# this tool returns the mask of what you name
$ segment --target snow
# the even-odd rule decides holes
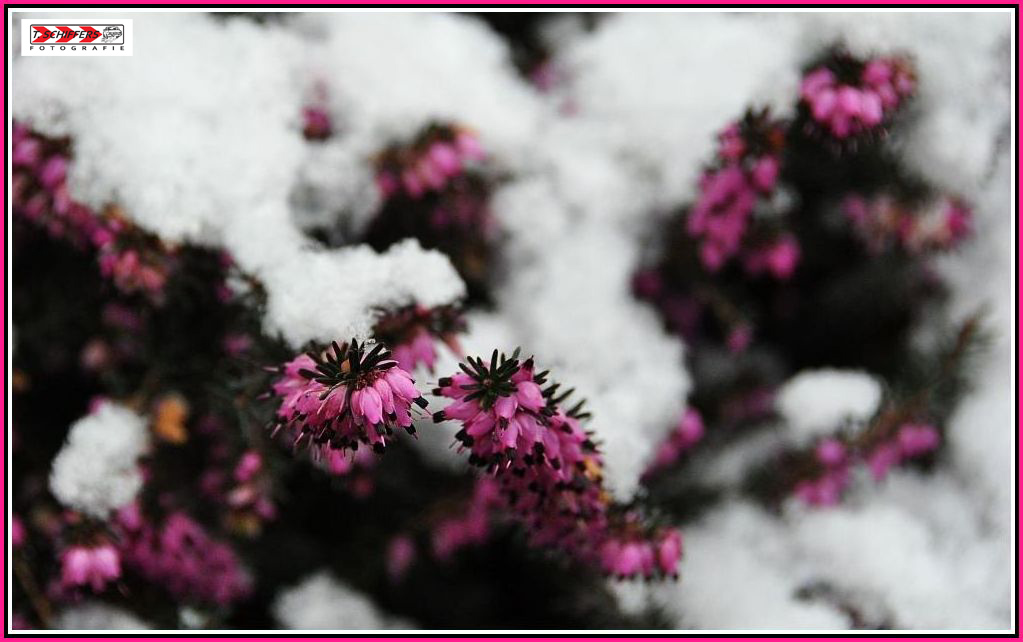
[[[792,103],[801,63],[838,36],[856,52],[909,51],[920,71],[919,122],[894,142],[918,172],[977,204],[979,239],[941,266],[953,285],[953,316],[961,318],[986,301],[990,328],[1007,328],[1010,320],[1009,13],[660,13],[607,15],[591,33],[568,18],[553,26],[556,62],[570,81],[551,96],[540,96],[516,75],[502,41],[471,17],[446,14],[312,14],[268,22],[150,13],[133,16],[140,43],[132,59],[17,58],[13,66],[14,114],[47,134],[74,134],[73,193],[93,206],[118,201],[138,223],[166,238],[227,248],[268,290],[265,328],[292,343],[367,335],[379,309],[415,301],[430,306],[458,300],[465,291],[446,258],[408,241],[381,255],[365,247],[318,248],[302,230],[341,218],[352,231],[364,224],[378,203],[367,161],[372,152],[435,119],[454,120],[476,129],[502,182],[492,204],[505,236],[496,309],[472,314],[464,346],[469,355],[520,346],[588,400],[606,456],[609,484],[619,497],[629,498],[654,448],[683,410],[690,386],[679,341],[663,333],[652,309],[631,299],[628,277],[644,249],[643,240],[663,211],[691,197],[700,166],[710,156],[714,134],[752,102],[771,105],[781,116]],[[859,483],[850,502],[832,510],[773,515],[732,498],[687,528],[682,582],[652,589],[626,588],[660,604],[680,627],[843,629],[849,616],[826,601],[797,597],[801,586],[826,580],[860,610],[899,627],[1007,627],[1012,453],[1009,334],[996,333],[990,356],[978,372],[978,390],[956,413],[938,476],[923,478],[900,472],[880,486]],[[340,620],[379,625],[381,616],[325,574],[303,583],[306,599],[282,596],[278,616],[289,625],[334,628]],[[876,387],[832,374],[819,399],[781,407],[797,441],[832,427],[830,418],[866,414]],[[307,143],[300,137],[300,108],[320,82],[338,135],[323,143]],[[463,465],[449,448],[453,428],[421,426],[421,447],[431,461]],[[761,442],[707,465],[730,484]],[[98,508],[96,496],[55,482],[55,493]],[[456,356],[444,351],[437,376],[453,371]],[[63,466],[70,480],[89,476],[75,465]],[[339,596],[340,610],[326,605],[323,596]]]
[[[882,388],[878,380],[864,372],[829,369],[820,369],[800,372],[785,383],[777,392],[775,406],[784,420],[784,427],[793,441],[803,446],[810,445],[814,439],[834,433],[848,423],[859,425],[868,420],[877,412],[882,396]]]
[[[140,224],[166,239],[226,246],[242,269],[263,281],[268,293],[266,327],[297,347],[308,342],[368,336],[379,309],[417,301],[428,306],[452,302],[464,295],[464,286],[443,254],[423,250],[411,242],[380,255],[361,247],[319,251],[301,234],[288,204],[310,148],[301,138],[299,123],[305,74],[299,71],[305,56],[298,33],[280,28],[265,28],[246,20],[216,21],[200,14],[142,15],[135,24],[140,47],[132,58],[106,59],[47,58],[43,65],[30,58],[19,59],[15,72],[18,97],[15,116],[48,134],[75,133],[75,160],[70,177],[72,194],[95,208],[116,200]],[[203,46],[180,47],[182,32]]]
[[[145,420],[128,408],[109,402],[104,402],[92,413],[80,419],[72,425],[65,444],[54,459],[50,477],[50,490],[62,504],[101,519],[105,518],[113,511],[131,502],[142,486],[142,475],[136,462],[148,446],[148,433]]]
[[[295,586],[280,593],[274,602],[272,609],[275,617],[286,629],[319,630],[355,630],[410,629],[416,628],[407,621],[389,616],[379,611],[366,596],[338,580],[324,570],[304,578]]]
[[[99,602],[86,602],[65,609],[59,613],[54,624],[54,628],[60,630],[84,630],[88,631],[107,630],[149,630],[153,627],[126,610]]]

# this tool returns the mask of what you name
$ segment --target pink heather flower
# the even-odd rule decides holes
[[[899,448],[905,457],[914,457],[934,451],[940,444],[941,438],[939,433],[935,427],[929,424],[904,424],[899,429],[896,436]]]
[[[256,451],[250,450],[245,452],[239,460],[234,471],[234,476],[236,480],[243,483],[250,481],[262,470],[263,464],[262,456]]]
[[[38,179],[44,188],[54,190],[59,186],[64,183],[67,173],[68,162],[65,157],[58,155],[53,155],[45,160],[38,174]]]
[[[867,466],[873,478],[877,481],[883,480],[887,475],[889,470],[894,466],[898,465],[902,460],[903,454],[899,445],[895,440],[890,442],[883,442],[874,448],[867,458]]]
[[[849,476],[847,467],[839,467],[827,472],[815,480],[805,480],[798,483],[794,490],[795,496],[807,505],[819,507],[835,506],[840,500],[843,492],[849,483]]]
[[[410,410],[413,403],[425,409],[426,402],[419,393],[410,374],[398,366],[381,343],[367,352],[365,345],[354,340],[341,346],[334,342],[322,357],[313,353],[299,356],[282,367],[280,376],[272,385],[273,392],[280,400],[277,416],[278,429],[285,426],[297,444],[306,438],[315,445],[344,451],[357,449],[361,443],[381,453],[397,427],[403,428],[410,434],[415,434]]]
[[[122,555],[125,564],[147,580],[164,589],[177,599],[225,606],[247,596],[251,590],[251,579],[243,570],[233,550],[225,544],[211,538],[199,524],[180,511],[171,513],[160,527],[146,521],[136,507],[128,512],[122,510],[118,515],[118,521],[123,531]]]
[[[397,363],[399,368],[409,372],[414,371],[417,365],[423,364],[431,371],[433,370],[437,355],[434,345],[434,338],[424,329],[420,329],[409,342],[397,345],[392,348],[392,357]]]
[[[11,544],[15,549],[20,548],[24,545],[27,539],[27,534],[22,521],[17,515],[12,515],[11,526]]]
[[[109,542],[103,541],[94,546],[76,545],[64,550],[61,555],[61,582],[64,587],[73,587],[89,585],[95,593],[103,590],[107,583],[115,580],[121,576],[120,558],[116,549]]]
[[[694,408],[690,408],[685,411],[674,429],[660,445],[655,453],[654,459],[650,465],[644,473],[644,477],[648,477],[673,465],[687,451],[702,439],[705,431],[704,425],[701,415]]]
[[[775,156],[762,156],[754,165],[752,172],[752,181],[754,186],[759,190],[763,192],[769,192],[773,190],[779,173],[779,159]]]
[[[246,353],[252,347],[253,341],[250,335],[244,334],[229,334],[224,337],[223,342],[223,348],[226,354],[230,356],[236,357]]]
[[[751,343],[753,336],[753,329],[748,323],[739,323],[731,329],[728,335],[726,343],[730,352],[737,354],[744,352]]]
[[[38,139],[31,138],[20,141],[13,146],[12,155],[12,164],[16,167],[34,167],[39,163],[42,157],[42,144]]]
[[[799,261],[801,253],[798,243],[794,237],[786,236],[775,243],[766,253],[766,265],[774,277],[780,280],[787,280],[792,276]]]
[[[837,467],[846,463],[847,459],[847,454],[845,446],[841,441],[835,438],[825,438],[819,442],[815,450],[816,457],[819,463],[826,467],[831,468]]]
[[[417,554],[415,544],[413,540],[410,536],[404,534],[393,537],[388,547],[386,556],[387,564],[387,573],[392,583],[396,583],[403,579],[409,568],[415,560]]]
[[[434,557],[442,561],[448,560],[459,550],[484,543],[490,535],[491,511],[502,503],[499,484],[491,477],[483,477],[476,480],[472,496],[462,512],[446,517],[433,527],[431,535],[431,546]]]
[[[682,536],[672,528],[650,533],[642,531],[635,535],[626,535],[622,537],[613,535],[604,541],[600,549],[600,565],[606,574],[622,579],[640,575],[647,578],[658,576],[677,577],[677,566],[682,554]]]
[[[382,171],[376,175],[376,183],[383,197],[388,198],[397,192],[400,187],[399,181],[392,172]]]
[[[435,421],[456,420],[463,425],[454,437],[470,452],[469,462],[485,469],[500,489],[499,499],[505,512],[527,528],[530,545],[557,550],[618,576],[665,576],[673,556],[673,544],[665,544],[663,556],[659,556],[659,534],[643,526],[635,515],[617,510],[603,487],[602,458],[580,421],[586,417],[580,402],[567,411],[560,406],[572,392],[558,394],[558,384],[546,386],[546,373],[535,374],[532,358],[520,363],[517,351],[509,357],[494,351],[488,364],[480,358],[469,358],[460,367],[463,372],[441,379],[435,393],[453,401],[435,416]],[[434,552],[441,555],[468,538],[476,537],[485,526],[485,513],[471,520],[442,525],[434,533]]]
[[[446,177],[452,177],[458,175],[462,170],[462,162],[457,150],[452,144],[443,141],[439,141],[432,144],[427,152],[435,167]]]
[[[775,189],[780,170],[779,157],[781,144],[776,140],[782,136],[779,123],[768,120],[765,112],[758,115],[748,115],[741,126],[733,123],[719,136],[721,143],[718,154],[721,166],[705,172],[700,180],[698,198],[686,216],[686,228],[689,235],[700,241],[699,258],[704,267],[711,272],[719,271],[740,250],[758,200]],[[752,137],[756,145],[768,147],[768,152],[747,156],[747,146],[744,136]]]
[[[426,190],[422,183],[418,174],[412,167],[402,172],[401,177],[402,185],[409,196],[415,199],[421,197]]]
[[[720,157],[729,161],[738,161],[745,154],[746,148],[746,144],[741,135],[740,128],[738,123],[730,123],[719,135],[719,144],[718,153]]]
[[[857,232],[863,239],[869,250],[876,253],[897,246],[911,253],[951,249],[972,233],[972,213],[968,206],[957,200],[950,198],[936,206],[918,210],[898,202],[891,195],[881,194],[869,200],[857,195],[849,195],[843,202],[842,209],[855,226]]]
[[[648,268],[638,271],[633,275],[632,284],[632,289],[636,296],[643,299],[652,300],[656,299],[661,293],[664,287],[663,279],[659,271],[654,268]]]
[[[454,143],[457,150],[462,159],[466,159],[479,161],[486,159],[486,154],[476,135],[466,130],[462,130],[457,133]]]
[[[907,63],[896,59],[874,59],[863,64],[859,79],[850,84],[847,79],[840,82],[834,73],[825,67],[816,68],[805,75],[801,87],[801,98],[808,106],[812,118],[836,138],[841,139],[867,131],[881,124],[887,115],[894,111],[915,89],[915,81]],[[844,55],[847,60],[839,64],[847,67],[858,63]]]
[[[969,236],[972,232],[973,213],[970,209],[958,201],[954,200],[949,203],[945,213],[945,224],[951,243],[955,243]]]
[[[331,119],[326,110],[320,107],[306,107],[302,109],[303,121],[303,135],[308,140],[324,140],[330,137],[332,133],[332,124]]]

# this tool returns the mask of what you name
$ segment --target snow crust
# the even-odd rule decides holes
[[[496,173],[506,176],[493,204],[506,238],[496,311],[475,314],[464,346],[470,355],[520,345],[590,401],[594,428],[607,454],[609,486],[623,499],[630,496],[657,443],[683,409],[690,386],[678,341],[663,333],[653,312],[630,296],[628,276],[645,249],[641,242],[662,211],[691,197],[702,162],[710,157],[714,133],[751,103],[772,105],[782,116],[796,92],[800,64],[838,38],[857,53],[910,52],[920,76],[919,121],[894,142],[916,171],[977,204],[979,238],[940,267],[954,285],[953,314],[962,318],[986,302],[995,344],[978,374],[978,390],[959,410],[949,432],[949,454],[934,477],[898,472],[880,486],[857,485],[853,499],[837,508],[817,512],[788,507],[780,517],[731,499],[687,529],[681,582],[657,588],[621,587],[623,606],[661,605],[679,627],[831,629],[853,625],[848,606],[876,625],[913,628],[1003,628],[1009,625],[1012,433],[1010,374],[1011,270],[1009,131],[1009,13],[724,13],[609,14],[589,33],[569,18],[554,25],[555,60],[570,80],[551,95],[541,96],[517,76],[503,41],[471,17],[446,14],[313,14],[260,24],[199,15],[146,13],[134,16],[139,43],[133,58],[17,58],[13,66],[14,116],[51,135],[73,135],[72,192],[91,205],[119,202],[138,223],[167,239],[227,248],[268,290],[266,328],[293,343],[368,335],[378,309],[415,301],[430,306],[458,300],[465,290],[447,259],[410,241],[381,254],[364,247],[318,248],[302,233],[309,225],[344,219],[353,230],[366,223],[377,202],[368,160],[373,151],[435,119],[456,120],[477,130]],[[281,596],[276,612],[283,623],[303,628],[378,628],[383,621],[373,607],[324,574]],[[129,473],[113,488],[80,468],[75,432],[54,467],[53,492],[69,505],[102,513],[132,489]],[[322,144],[300,138],[300,111],[319,82],[339,134]],[[434,461],[457,460],[447,450],[452,430],[422,428],[424,449]],[[832,587],[837,598],[799,597],[815,581]],[[91,445],[101,425],[88,417],[79,424]],[[437,371],[446,375],[456,356],[446,354]],[[295,202],[300,192],[319,194],[310,202]],[[128,461],[123,443],[111,459]]]

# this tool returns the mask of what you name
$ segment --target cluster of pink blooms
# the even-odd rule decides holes
[[[462,372],[441,379],[435,393],[453,401],[434,415],[435,421],[454,420],[463,423],[456,435],[462,449],[470,451],[469,462],[485,469],[498,484],[506,513],[527,527],[532,546],[561,551],[586,563],[593,563],[609,574],[632,577],[640,574],[647,577],[674,575],[681,550],[674,531],[647,526],[633,514],[618,510],[603,487],[602,458],[589,433],[582,428],[580,420],[587,417],[581,402],[566,410],[561,407],[572,391],[559,393],[559,384],[546,385],[546,372],[536,374],[533,360],[519,361],[517,350],[510,358],[495,351],[488,364],[478,357],[460,364]],[[641,555],[637,564],[636,549],[655,551],[654,556]]]
[[[280,377],[272,383],[273,394],[280,400],[275,431],[286,428],[297,447],[303,440],[311,443],[314,458],[332,456],[329,451],[356,451],[361,443],[381,453],[392,436],[395,428],[402,428],[415,435],[411,411],[413,403],[425,409],[426,402],[417,389],[411,375],[394,361],[382,343],[377,343],[371,350],[354,340],[341,346],[335,342],[323,354],[309,353],[301,355],[284,365],[279,371]]]
[[[485,159],[486,155],[476,135],[470,130],[461,127],[433,125],[411,146],[395,146],[383,151],[377,161],[377,184],[385,199],[400,194],[417,200],[429,191],[442,191],[452,179],[462,174],[467,165]]]
[[[717,272],[733,257],[742,253],[744,267],[752,275],[768,273],[780,280],[787,280],[793,273],[800,257],[799,244],[789,235],[744,244],[758,200],[771,194],[775,189],[780,171],[780,159],[784,141],[784,129],[780,122],[770,120],[766,112],[748,115],[741,121],[730,124],[719,136],[718,161],[716,167],[705,172],[700,179],[699,194],[686,219],[686,231],[699,242],[699,259],[709,272]]]
[[[895,435],[891,438],[874,446],[867,456],[866,461],[867,466],[874,479],[880,481],[886,477],[889,469],[911,459],[925,455],[937,449],[941,441],[940,433],[933,425],[922,423],[907,423],[901,425]]]
[[[429,308],[415,304],[398,309],[380,318],[374,327],[374,335],[377,340],[391,347],[391,357],[403,371],[414,372],[417,367],[423,365],[432,373],[437,357],[436,341],[441,341],[448,345],[456,354],[461,352],[455,335],[466,327],[460,311],[453,306],[444,306]]]
[[[685,453],[703,438],[705,429],[701,415],[694,408],[689,408],[684,413],[676,426],[665,440],[659,446],[652,461],[644,473],[644,477],[649,477],[672,466]]]
[[[877,482],[883,480],[891,468],[911,459],[923,456],[937,449],[941,441],[940,433],[933,425],[920,423],[905,423],[900,425],[894,436],[875,444],[861,454],[859,449],[854,451],[837,438],[826,438],[818,442],[814,452],[815,462],[823,472],[815,478],[798,482],[794,489],[794,495],[806,504],[813,506],[832,506],[837,504],[851,481],[851,466],[859,459]]]
[[[601,565],[606,573],[622,579],[640,576],[647,578],[658,576],[677,578],[677,566],[682,554],[682,536],[678,531],[668,528],[653,529],[643,524],[635,514],[631,513],[626,515],[622,525],[602,542],[599,552]]]
[[[61,588],[66,590],[88,585],[95,592],[101,592],[109,582],[116,581],[121,575],[121,560],[118,551],[110,541],[105,538],[101,538],[89,544],[77,544],[64,549],[60,556],[61,566]]]
[[[444,560],[449,559],[456,551],[485,542],[490,532],[490,517],[493,510],[501,505],[500,488],[493,478],[481,477],[476,482],[472,496],[464,510],[456,515],[447,516],[433,527],[431,535],[431,545],[433,554],[437,559]]]
[[[102,215],[71,199],[66,183],[68,167],[67,145],[35,134],[23,124],[14,123],[12,135],[12,201],[15,214],[46,229],[51,236],[68,240],[81,247],[91,247],[97,251],[101,273],[124,292],[144,292],[158,301],[161,297],[171,266],[169,261],[170,249],[150,247],[158,242],[141,239],[137,242],[130,238],[135,229],[112,208]]]
[[[234,520],[239,523],[257,525],[274,519],[278,513],[270,493],[270,481],[265,469],[263,457],[256,451],[250,450],[243,453],[233,471],[233,476],[235,484],[227,494],[226,501]]]
[[[308,106],[302,109],[303,131],[303,136],[308,140],[320,141],[329,138],[333,132],[332,121],[329,114],[324,108],[317,106]]]
[[[805,102],[814,121],[840,140],[868,131],[878,126],[914,92],[916,83],[912,70],[906,61],[896,58],[877,58],[864,63],[840,54],[830,64],[813,69],[804,76],[801,86],[801,98]]]
[[[634,274],[632,284],[633,293],[639,298],[653,302],[659,307],[669,327],[688,341],[698,341],[705,313],[718,314],[718,320],[726,329],[725,344],[729,351],[736,355],[743,352],[752,344],[755,328],[751,323],[743,318],[735,311],[727,315],[720,314],[723,306],[708,305],[706,301],[693,294],[673,290],[668,286],[661,270],[654,268],[644,268]]]
[[[159,526],[151,523],[143,516],[137,505],[131,505],[118,512],[117,522],[122,532],[121,550],[124,565],[154,584],[161,586],[177,599],[183,601],[227,605],[247,596],[251,590],[251,579],[244,570],[231,547],[210,537],[202,526],[182,512],[174,512],[168,515]]]
[[[973,233],[973,212],[961,200],[954,198],[943,199],[937,206],[921,212],[901,204],[894,198],[888,195],[880,195],[868,200],[860,195],[850,195],[843,201],[842,210],[872,252],[879,253],[895,245],[911,252],[951,249]]]
[[[814,506],[831,506],[837,504],[850,481],[850,459],[845,444],[837,438],[826,438],[819,442],[814,451],[815,462],[824,470],[816,479],[799,481],[794,490],[794,495],[806,504]]]
[[[401,534],[392,538],[388,546],[386,554],[386,572],[392,583],[396,583],[405,577],[408,570],[415,561],[417,556],[416,547],[412,537],[407,534]]]

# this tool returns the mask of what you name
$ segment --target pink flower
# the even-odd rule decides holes
[[[431,372],[437,357],[433,337],[424,329],[420,329],[409,342],[395,346],[392,350],[392,357],[403,370],[411,372],[420,364],[424,364]]]
[[[840,440],[833,438],[827,438],[820,441],[817,446],[815,451],[817,459],[820,463],[826,467],[833,468],[845,464],[847,460],[847,454],[845,446]]]
[[[24,545],[27,539],[27,534],[22,521],[17,515],[12,515],[11,526],[11,544],[15,549],[20,548]]]
[[[940,444],[941,438],[939,433],[935,427],[929,424],[903,424],[898,431],[896,438],[903,455],[907,457],[916,457],[936,450]]]
[[[701,415],[694,408],[689,408],[683,414],[675,428],[660,445],[657,450],[653,461],[644,473],[645,478],[673,465],[682,455],[702,439],[705,431],[704,425]]]
[[[846,56],[840,56],[828,63],[840,67],[847,68],[858,64],[863,66],[858,81],[839,83],[834,73],[826,67],[819,67],[807,73],[804,77],[801,89],[801,98],[808,106],[812,119],[839,140],[868,131],[882,123],[887,115],[899,107],[902,101],[915,90],[915,81],[907,63],[897,59],[875,59],[862,63]]]
[[[244,572],[233,550],[227,545],[210,537],[202,526],[182,512],[172,512],[160,526],[149,523],[136,508],[127,514],[122,510],[118,517],[123,532],[122,553],[124,564],[146,579],[165,590],[177,599],[225,606],[245,597],[251,592],[252,579]]]
[[[658,532],[641,523],[633,512],[617,510],[603,487],[602,456],[580,422],[587,417],[580,402],[566,410],[562,406],[571,391],[559,394],[557,384],[547,385],[545,373],[535,373],[533,360],[519,361],[518,350],[509,357],[494,351],[489,362],[470,357],[460,367],[462,372],[441,379],[435,393],[453,401],[435,416],[435,421],[458,420],[462,426],[455,436],[463,449],[470,452],[469,462],[484,469],[499,491],[497,499],[508,516],[527,527],[530,545],[540,548],[554,549],[619,576],[643,575],[649,577],[670,573],[665,567],[673,558],[673,543],[665,544],[659,568]],[[446,522],[434,531],[434,548],[437,555],[448,554],[464,540],[471,539],[487,524],[483,512],[463,521]],[[688,438],[695,438],[696,429],[686,428]]]
[[[65,157],[58,155],[53,155],[45,160],[38,176],[40,182],[44,188],[51,189],[55,189],[65,181],[68,163]]]
[[[411,414],[411,405],[426,406],[409,373],[398,366],[380,343],[367,352],[366,347],[354,340],[341,346],[336,343],[322,356],[311,353],[300,356],[283,366],[271,389],[281,402],[277,412],[278,428],[286,427],[297,445],[305,438],[317,445],[342,450],[356,450],[361,443],[370,446],[377,452],[383,451],[395,428],[403,428],[410,434],[415,434]]]
[[[952,243],[958,242],[967,237],[972,233],[972,228],[973,214],[971,210],[960,202],[952,200],[949,204],[945,212],[945,225]]]
[[[404,577],[408,569],[415,560],[416,556],[416,548],[414,542],[410,536],[406,535],[399,535],[392,538],[387,550],[387,573],[392,583],[396,583]]]
[[[15,167],[22,166],[31,167],[37,165],[41,159],[42,155],[42,144],[38,139],[28,138],[15,144],[12,151],[12,163]]]
[[[754,186],[762,192],[769,192],[774,188],[779,172],[779,161],[777,157],[768,155],[760,158],[755,164],[752,171],[752,181]]]
[[[798,242],[791,236],[786,236],[779,240],[767,251],[766,258],[767,267],[778,280],[787,280],[793,275],[801,254]]]
[[[835,76],[829,69],[823,68],[818,68],[805,75],[801,84],[801,95],[804,100],[811,101],[817,97],[823,89],[833,87],[835,83]]]
[[[810,506],[823,507],[834,506],[840,501],[842,493],[848,485],[849,481],[848,469],[843,466],[830,470],[815,480],[805,480],[798,483],[794,490],[794,495],[801,501]]]
[[[877,481],[883,480],[887,475],[889,470],[894,466],[898,465],[902,460],[903,454],[897,442],[883,442],[874,448],[867,458],[867,466],[873,478]]]
[[[73,587],[90,585],[93,591],[98,592],[102,590],[108,582],[115,580],[121,576],[120,558],[116,549],[108,542],[103,541],[94,546],[76,545],[64,550],[61,555],[61,584],[66,587]]]
[[[457,149],[449,143],[441,141],[432,144],[427,152],[433,163],[445,176],[450,177],[457,176],[462,170],[462,164]]]
[[[746,144],[742,137],[738,123],[732,123],[719,134],[719,141],[720,145],[717,153],[723,158],[730,161],[737,161],[743,156],[746,150]]]
[[[473,133],[463,130],[457,133],[454,143],[459,154],[463,159],[482,160],[486,158],[486,154],[477,137]]]
[[[263,465],[263,460],[260,454],[250,449],[243,454],[235,468],[234,475],[236,480],[240,482],[247,482],[254,478],[262,469]]]
[[[302,110],[303,120],[303,135],[308,140],[324,140],[330,137],[332,133],[332,126],[331,119],[327,111],[320,107],[307,107]]]
[[[726,343],[730,352],[737,354],[744,352],[751,343],[753,336],[753,328],[747,323],[739,323],[731,329],[728,335]]]

